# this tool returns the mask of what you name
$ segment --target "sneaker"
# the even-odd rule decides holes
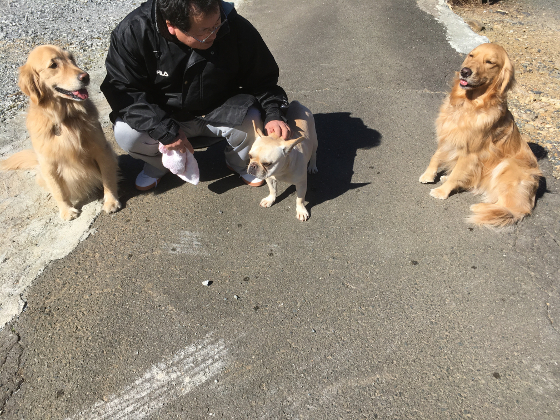
[[[253,187],[259,187],[263,185],[267,181],[254,177],[255,176],[248,174],[245,170],[244,172],[239,174],[245,184],[246,184]],[[236,172],[233,168],[226,163],[227,168],[234,172]]]
[[[137,190],[144,191],[146,191],[156,187],[161,178],[153,178],[145,174],[144,170],[142,170],[138,175],[136,179],[135,185]]]
[[[243,173],[245,174],[240,174],[241,178],[242,178],[243,182],[250,186],[255,187],[259,187],[265,184],[266,181],[255,177],[254,176],[247,173]]]

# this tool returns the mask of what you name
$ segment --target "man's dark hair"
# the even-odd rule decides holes
[[[190,19],[191,16],[205,15],[213,13],[219,9],[219,0],[158,0],[158,9],[164,22],[167,21],[173,26],[179,29],[183,32],[189,32],[191,24]]]

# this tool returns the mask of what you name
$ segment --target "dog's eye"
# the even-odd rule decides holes
[[[469,57],[472,58],[475,56],[473,54],[469,54]]]
[[[266,168],[270,166],[271,164],[269,163],[261,162],[262,166]]]
[[[491,65],[494,63],[492,61],[488,60],[487,59],[486,63]]]
[[[54,69],[56,69],[58,66],[56,62],[52,62],[49,66],[49,68]]]

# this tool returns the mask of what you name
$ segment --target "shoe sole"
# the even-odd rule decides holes
[[[249,182],[245,180],[245,179],[241,177],[244,183],[252,187],[259,187],[265,184],[266,181],[264,180],[260,180],[262,181],[255,183],[257,182]]]
[[[155,188],[158,184],[161,178],[159,178],[156,182],[150,185],[145,187],[140,187],[142,186],[135,185],[136,189],[140,191],[146,191]]]

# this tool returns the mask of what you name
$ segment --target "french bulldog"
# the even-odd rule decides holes
[[[269,195],[260,201],[260,206],[269,207],[275,202],[277,195],[277,181],[287,182],[296,186],[296,217],[301,221],[307,221],[310,215],[305,207],[305,196],[307,188],[307,172],[315,174],[318,170],[316,164],[316,153],[318,145],[314,119],[311,111],[296,101],[292,101],[289,106],[286,116],[294,139],[284,140],[274,134],[267,136],[253,124],[256,139],[251,148],[249,154],[250,161],[248,167],[247,172],[255,177],[266,180],[269,190]]]

